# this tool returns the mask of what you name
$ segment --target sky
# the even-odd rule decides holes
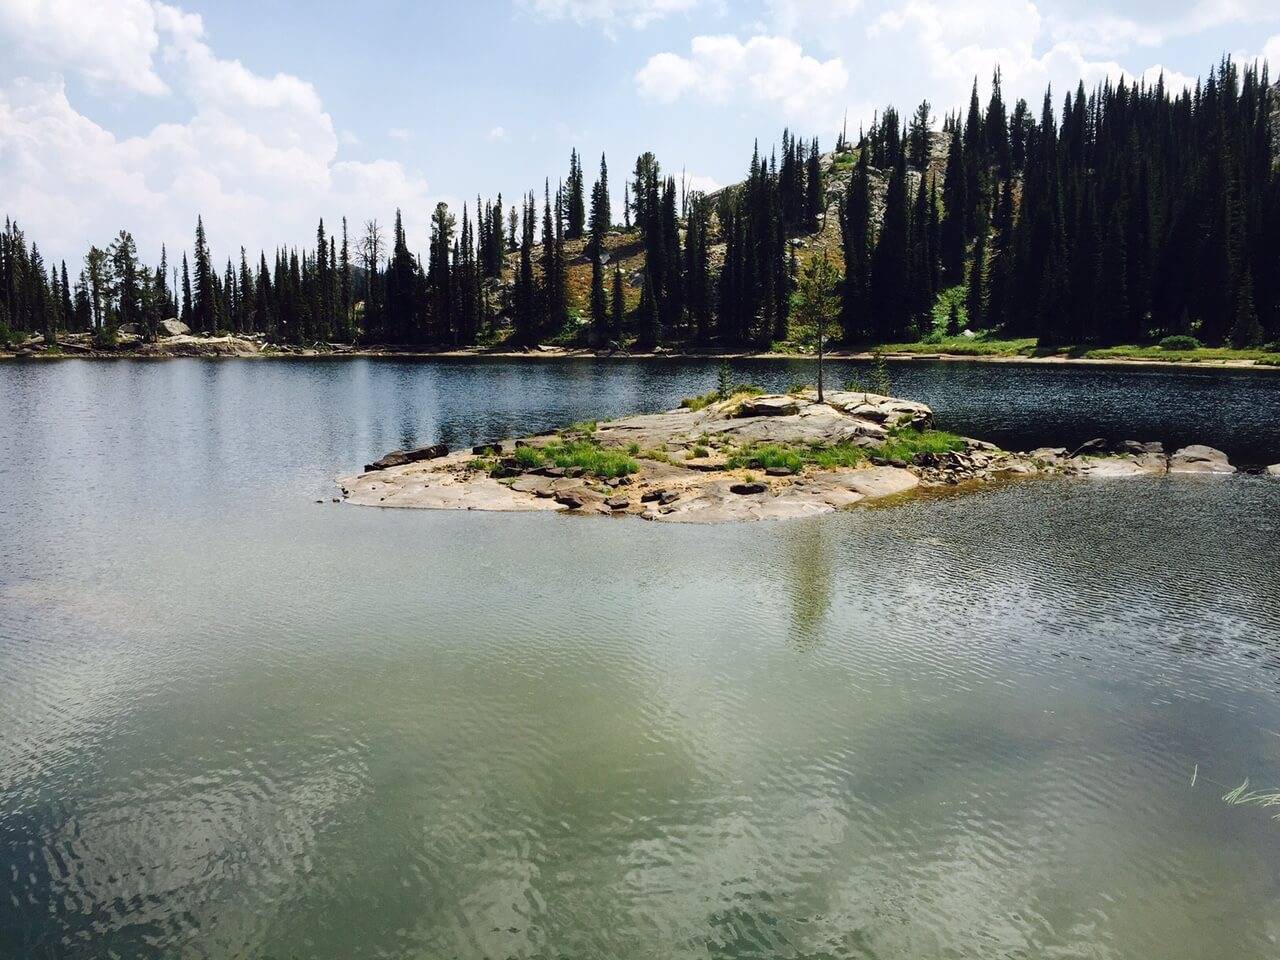
[[[984,104],[994,66],[1000,64],[1006,101],[1023,95],[1036,106],[1050,82],[1057,101],[1082,78],[1088,87],[1106,78],[1163,76],[1172,85],[1191,84],[1224,54],[1280,65],[1280,5],[1271,0],[685,0],[368,0],[364,2],[244,0],[0,0],[0,214],[14,216],[49,258],[77,265],[90,242],[104,247],[122,227],[133,232],[145,260],[156,262],[160,245],[189,249],[197,214],[202,214],[216,258],[312,241],[320,216],[332,230],[346,215],[355,233],[371,217],[387,225],[402,208],[411,248],[425,251],[430,210],[441,200],[456,208],[501,193],[507,199],[565,176],[571,147],[581,151],[589,184],[605,151],[618,213],[623,180],[639,152],[653,150],[666,170],[705,190],[742,179],[756,137],[767,149],[787,127],[830,148],[846,114],[852,132],[890,102],[905,115],[927,98],[937,118],[966,104],[975,76]]]

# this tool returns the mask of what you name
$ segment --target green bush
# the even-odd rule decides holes
[[[961,284],[941,290],[938,294],[932,309],[933,330],[925,336],[926,342],[937,343],[961,333],[968,326],[967,294],[968,290],[967,285]]]
[[[6,323],[0,322],[0,347],[6,347],[15,346],[17,341],[17,334],[8,327]]]
[[[1158,344],[1161,349],[1166,350],[1194,350],[1201,349],[1203,345],[1198,339],[1193,336],[1182,334],[1164,337]]]
[[[721,396],[718,390],[714,390],[705,394],[682,399],[680,406],[685,409],[696,411],[703,409],[711,404],[720,400]]]
[[[98,349],[114,349],[118,344],[118,332],[114,325],[104,326],[95,331],[92,337],[93,346]]]

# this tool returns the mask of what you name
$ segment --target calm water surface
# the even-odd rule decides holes
[[[692,529],[634,521],[372,510],[328,503],[333,477],[395,446],[441,438],[456,445],[634,409],[660,409],[715,384],[710,363],[164,362],[0,365],[0,957],[365,958],[1273,958],[1280,954],[1280,822],[1219,798],[1242,780],[1280,787],[1280,485],[1252,475],[1224,481],[1028,482],[797,522]],[[932,402],[946,425],[1013,444],[1071,443],[1097,434],[1217,444],[1245,464],[1280,461],[1280,379],[1257,374],[914,365],[890,368],[895,392]],[[741,375],[778,387],[811,375],[804,363],[742,364]]]

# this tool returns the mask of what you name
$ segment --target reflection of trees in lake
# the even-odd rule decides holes
[[[828,518],[791,525],[787,532],[786,555],[788,559],[786,585],[790,596],[792,611],[792,640],[799,643],[810,644],[818,640],[821,628],[831,608],[834,565],[829,525],[823,521]]]

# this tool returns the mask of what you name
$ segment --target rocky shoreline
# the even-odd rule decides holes
[[[384,358],[410,360],[449,359],[563,359],[816,360],[816,354],[767,351],[657,350],[653,351],[599,350],[590,348],[541,345],[525,348],[511,346],[446,348],[435,350],[374,345],[320,343],[301,345],[277,343],[260,334],[196,335],[178,321],[170,320],[153,341],[147,341],[137,332],[122,329],[114,346],[97,345],[89,334],[62,334],[53,350],[37,335],[8,350],[0,343],[0,359],[38,360],[75,358],[101,360],[187,358]],[[1156,357],[1118,357],[1096,358],[1055,355],[1036,356],[957,353],[851,350],[826,350],[825,357],[831,361],[866,361],[976,363],[1041,366],[1137,366],[1165,368],[1280,370],[1280,366],[1249,359],[1163,359]]]
[[[934,430],[931,408],[918,402],[863,392],[829,391],[820,403],[814,390],[781,395],[744,391],[723,399],[705,398],[675,410],[571,427],[556,433],[497,441],[455,453],[440,444],[391,454],[338,481],[345,503],[387,507],[497,511],[560,511],[578,514],[635,516],[665,522],[714,523],[813,516],[922,489],[951,487],[1009,478],[1061,475],[1098,479],[1166,475],[1224,476],[1237,472],[1224,453],[1205,446],[1189,446],[1167,455],[1160,443],[1094,440],[1075,450],[1043,448],[1027,452],[1008,452],[986,442]],[[1268,470],[1280,477],[1280,464]]]

